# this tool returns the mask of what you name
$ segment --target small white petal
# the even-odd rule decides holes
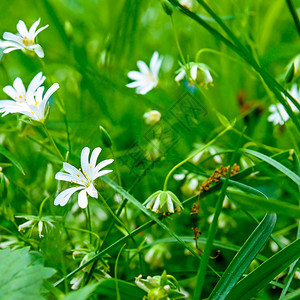
[[[90,184],[88,188],[86,190],[90,196],[97,199],[98,197],[98,193],[93,184]]]
[[[160,194],[159,194],[156,199],[154,205],[152,209],[152,211],[155,211],[153,212],[157,211],[158,208],[160,204]]]
[[[87,207],[88,203],[87,194],[85,189],[81,191],[80,191],[78,195],[78,204],[80,208],[84,208],[83,209]]]
[[[68,202],[70,198],[75,192],[79,190],[84,189],[83,187],[71,187],[73,188],[69,188],[63,191],[56,197],[54,201],[54,205],[58,205],[63,206]]]
[[[40,22],[40,17],[36,22],[35,21],[31,27],[30,27],[29,31],[29,35],[32,37],[34,37],[35,32]]]
[[[137,62],[137,65],[141,72],[142,73],[145,75],[149,74],[150,72],[149,68],[148,67],[145,62],[144,62],[140,60]]]

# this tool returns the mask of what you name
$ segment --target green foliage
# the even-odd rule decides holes
[[[57,272],[53,269],[44,267],[44,262],[42,257],[39,253],[33,252],[29,252],[29,247],[27,247],[11,251],[10,249],[4,249],[0,250],[0,294],[2,299],[19,299],[23,298],[34,299],[44,299],[41,293],[43,285],[43,281],[53,276]]]

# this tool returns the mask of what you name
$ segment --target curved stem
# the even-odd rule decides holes
[[[176,45],[179,52],[181,58],[184,65],[186,65],[186,62],[181,48],[180,45],[176,30],[173,17],[171,14],[170,19],[171,17],[171,22],[174,34]]]
[[[98,241],[98,244],[100,244],[101,239],[100,239],[99,235],[92,231],[80,228],[71,227],[67,226],[64,227],[69,230],[84,232],[87,233],[96,237]]]
[[[203,48],[199,50],[196,54],[195,58],[195,62],[198,62],[198,60],[201,54],[206,52],[211,53],[217,54],[221,56],[225,57],[235,62],[242,64],[242,62],[234,58],[229,55],[225,54],[220,51],[215,50],[210,48]]]
[[[42,127],[45,133],[49,139],[55,150],[57,154],[62,161],[64,161],[64,158],[58,148],[51,135],[46,127],[44,123],[43,122]]]
[[[42,202],[40,206],[39,213],[39,218],[41,218],[42,212],[43,207],[45,202],[49,199],[49,196],[47,196]]]
[[[163,189],[165,192],[167,189],[167,184],[170,177],[173,172],[182,165],[198,154],[204,150],[209,146],[214,143],[217,139],[233,127],[231,125],[227,127],[221,132],[213,139],[203,147],[199,149],[199,150],[192,154],[182,161],[176,165],[170,170],[165,179]]]

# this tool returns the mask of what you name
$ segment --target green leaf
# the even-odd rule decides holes
[[[145,296],[145,292],[144,292],[136,286],[133,284],[122,280],[118,280],[118,284],[120,292],[120,295],[121,299],[139,300],[144,298],[143,297]],[[115,279],[106,279],[102,281],[101,281],[95,293],[98,295],[107,296],[111,297],[108,299],[116,299],[116,286]]]
[[[244,193],[231,190],[228,190],[227,193],[231,200],[237,204],[238,204],[245,208],[250,209],[257,211],[272,211],[277,213],[283,215],[293,218],[299,217],[300,213],[300,207],[292,204],[277,200],[271,199],[267,199],[262,197],[251,195]]]
[[[271,165],[287,176],[292,180],[299,186],[300,186],[300,177],[289,169],[275,160],[263,154],[253,150],[247,149],[242,149],[244,152],[255,156],[263,160]]]
[[[60,299],[65,300],[84,300],[89,298],[89,297],[94,291],[99,284],[100,283],[92,283],[76,291],[71,292],[66,295],[62,298]]]
[[[298,289],[288,294],[284,297],[284,300],[292,300],[292,299],[296,300],[300,298],[300,289]]]
[[[25,173],[21,165],[11,153],[7,151],[4,147],[0,146],[0,154],[4,155],[7,158],[20,170],[23,175],[25,175]]]
[[[254,296],[275,277],[289,266],[293,262],[300,257],[300,240],[297,240],[292,243],[274,255],[238,283],[231,291],[226,299],[240,299],[238,300],[246,299],[250,299]]]
[[[0,250],[0,294],[2,299],[18,300],[19,299],[44,299],[41,295],[41,289],[43,285],[43,280],[51,277],[56,271],[50,268],[45,268],[43,265],[43,259],[36,253],[29,252],[29,247],[25,247],[17,250],[12,251],[9,249]]]
[[[266,242],[270,235],[276,223],[276,214],[267,214],[261,222],[256,228],[247,240],[243,245],[237,254],[231,262],[223,274],[221,278],[212,292],[209,299],[224,299],[237,282],[240,279],[244,272]]]

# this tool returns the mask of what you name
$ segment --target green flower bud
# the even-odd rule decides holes
[[[99,126],[100,132],[101,132],[102,140],[103,144],[108,148],[111,148],[112,144],[112,141],[109,134],[108,133],[102,126]]]
[[[161,4],[163,8],[166,13],[166,14],[171,16],[173,12],[172,7],[166,0],[161,0]]]
[[[68,21],[65,21],[64,25],[64,29],[66,33],[67,36],[72,40],[74,36],[73,32],[74,32],[72,24]]]
[[[50,163],[48,163],[46,168],[45,177],[45,187],[48,193],[54,193],[56,189],[56,183],[55,178],[54,180],[55,175],[53,167],[54,166]]]

